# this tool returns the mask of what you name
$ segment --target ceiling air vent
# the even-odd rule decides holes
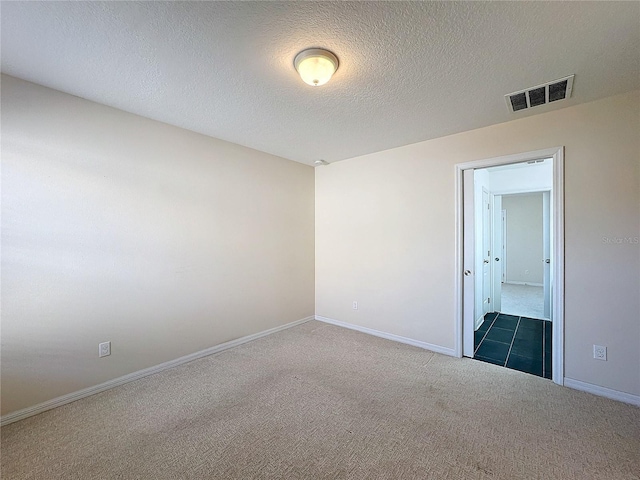
[[[537,106],[565,99],[571,96],[574,77],[576,75],[571,75],[564,78],[509,94],[504,96],[510,112],[515,112]]]

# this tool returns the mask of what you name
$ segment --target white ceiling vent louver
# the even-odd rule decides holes
[[[510,111],[514,113],[518,111],[568,98],[571,96],[574,77],[576,75],[571,75],[566,77],[520,91],[505,95],[506,102]]]

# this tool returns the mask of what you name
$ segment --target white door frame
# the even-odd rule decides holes
[[[553,231],[550,218],[553,214],[550,203],[552,196],[552,192],[546,190],[543,194],[543,283],[543,303],[544,301],[543,311],[544,318],[548,318],[549,320],[553,320],[553,315],[551,311],[551,277],[552,267],[555,260],[553,250],[551,247],[551,236]]]
[[[507,258],[506,254],[507,244],[506,234],[507,228],[507,214],[506,210],[502,209],[501,212],[501,230],[500,234],[502,237],[502,248],[500,252],[501,256],[502,263],[501,280],[502,283],[506,283],[507,277]]]
[[[464,269],[463,228],[463,176],[465,170],[477,169],[536,160],[543,158],[553,158],[553,247],[555,264],[553,269],[552,290],[553,345],[552,350],[552,376],[553,382],[560,385],[564,385],[564,147],[555,147],[547,149],[468,162],[457,164],[455,174],[455,203],[456,207],[455,212],[455,282],[454,291],[455,303],[454,307],[455,317],[455,339],[454,352],[457,357],[462,357],[463,333],[463,289]]]
[[[476,264],[482,267],[482,276],[480,279],[481,290],[483,295],[482,302],[482,318],[488,313],[492,311],[493,306],[490,299],[493,297],[492,286],[492,273],[493,271],[492,258],[489,254],[493,252],[492,237],[493,220],[492,199],[491,193],[483,186],[482,189],[482,219],[481,230],[479,240],[482,245],[482,255],[476,260]],[[486,202],[487,210],[485,213],[485,193],[486,195]],[[478,311],[474,317],[474,322],[478,321],[476,317],[478,313]]]
[[[490,258],[491,266],[491,277],[492,307],[494,312],[501,312],[501,301],[502,279],[503,273],[502,268],[504,263],[503,246],[503,228],[502,217],[503,213],[502,208],[502,195],[491,193],[491,213],[492,217],[491,250],[492,254]]]

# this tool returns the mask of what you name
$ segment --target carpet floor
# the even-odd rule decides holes
[[[513,315],[539,319],[544,319],[544,296],[543,287],[539,286],[522,285],[503,283],[501,290],[501,306],[500,311],[503,313]]]
[[[558,386],[548,380],[486,363],[450,357],[313,321],[52,410],[1,428],[1,479],[249,479],[253,478],[318,479],[581,479],[640,479],[640,408]]]

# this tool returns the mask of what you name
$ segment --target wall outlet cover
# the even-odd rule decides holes
[[[606,361],[607,359],[607,350],[606,346],[594,345],[593,346],[593,355],[594,359],[596,359]]]
[[[103,357],[108,356],[111,354],[111,343],[110,341],[108,342],[104,342],[99,344],[99,357]]]

